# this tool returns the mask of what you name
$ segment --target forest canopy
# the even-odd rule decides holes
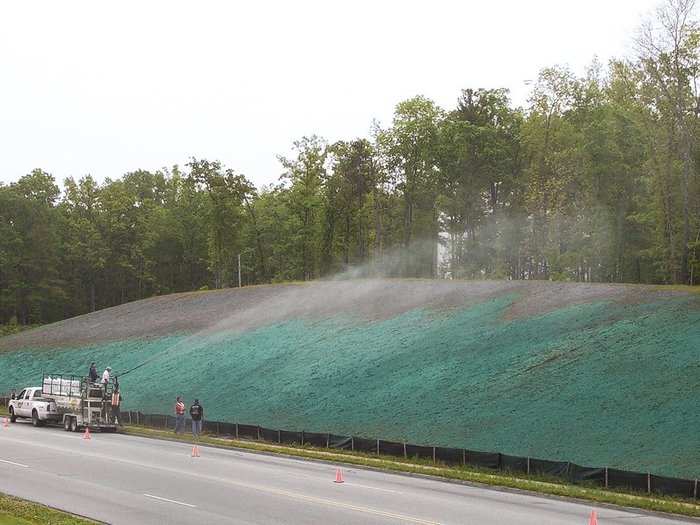
[[[154,171],[137,170],[101,184],[91,175],[63,180],[61,189],[52,174],[39,168],[8,185],[0,185],[0,323],[35,324],[49,322],[157,294],[237,286],[240,255],[242,284],[318,279],[349,271],[349,275],[473,279],[539,279],[563,281],[700,284],[699,96],[697,90],[700,30],[692,15],[692,1],[669,1],[638,31],[633,58],[592,63],[582,77],[561,66],[541,70],[525,107],[514,107],[506,89],[463,89],[454,106],[444,109],[422,95],[398,103],[388,126],[375,125],[370,135],[331,143],[315,135],[294,141],[292,156],[279,158],[283,174],[277,183],[257,188],[244,175],[216,161],[193,158],[185,165]]]

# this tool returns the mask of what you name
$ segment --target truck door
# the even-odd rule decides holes
[[[25,389],[21,394],[20,400],[18,404],[18,410],[16,415],[23,417],[28,417],[31,413],[31,405],[30,396],[33,389]]]
[[[21,414],[21,405],[23,402],[24,397],[26,393],[26,389],[20,392],[20,393],[16,395],[14,403],[14,411],[16,416],[20,416]]]

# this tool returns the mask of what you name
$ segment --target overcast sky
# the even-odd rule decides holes
[[[523,81],[536,78],[539,68],[564,63],[580,74],[595,54],[602,60],[631,53],[633,31],[658,2],[653,0],[409,1],[199,1],[50,2],[11,1],[0,3],[0,181],[11,182],[39,166],[59,179],[90,174],[101,180],[141,168],[151,170],[186,162],[190,156],[219,160],[260,185],[278,180],[281,170],[275,156],[288,153],[293,140],[315,133],[331,141],[368,135],[373,118],[389,124],[395,103],[420,93],[450,109],[464,87],[509,88],[516,103],[525,104],[528,90]]]

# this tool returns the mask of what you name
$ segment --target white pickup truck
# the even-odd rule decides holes
[[[45,397],[40,387],[30,387],[23,390],[17,395],[15,399],[10,400],[9,404],[10,420],[14,423],[17,418],[31,418],[34,426],[41,426],[47,422],[59,422],[59,415],[55,401]]]
[[[23,389],[17,397],[9,402],[10,421],[14,423],[19,418],[31,418],[33,426],[42,426],[47,423],[62,423],[65,430],[75,432],[86,427],[95,430],[116,432],[115,412],[119,407],[112,405],[115,389],[115,382],[111,381],[106,384],[94,383],[85,378],[78,378],[74,376],[54,375],[43,375],[42,387],[31,387]]]

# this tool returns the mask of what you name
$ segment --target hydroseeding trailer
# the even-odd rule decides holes
[[[117,428],[111,402],[116,389],[114,379],[105,384],[92,382],[85,377],[43,374],[42,387],[29,387],[21,391],[17,398],[10,401],[9,406],[10,418],[13,423],[18,418],[31,418],[34,426],[42,426],[47,423],[62,423],[65,430],[76,432],[88,427],[92,430],[114,432]]]

